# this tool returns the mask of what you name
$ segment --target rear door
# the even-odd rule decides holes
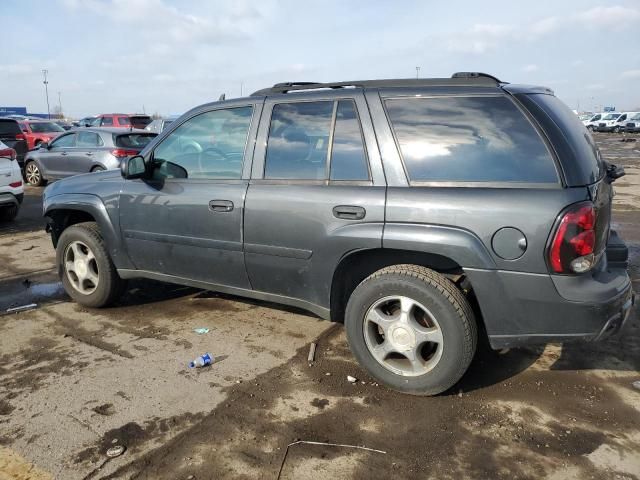
[[[99,152],[99,147],[105,145],[97,133],[89,131],[80,131],[77,135],[76,149],[70,154],[69,163],[70,170],[77,174],[82,173],[88,173],[97,159]]]
[[[384,177],[366,103],[360,91],[354,90],[345,95],[341,92],[328,92],[300,95],[279,95],[266,100],[258,137],[251,182],[247,196],[245,218],[245,260],[252,286],[256,290],[298,299],[328,309],[333,272],[342,257],[358,249],[381,247],[384,217],[385,187]]]

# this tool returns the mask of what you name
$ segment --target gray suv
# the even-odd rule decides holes
[[[300,307],[326,319],[344,323],[353,354],[372,376],[393,389],[412,394],[431,395],[447,390],[461,378],[473,358],[479,335],[486,336],[494,349],[554,341],[599,340],[619,331],[628,317],[634,299],[627,271],[627,247],[610,227],[612,182],[625,171],[602,160],[589,132],[549,88],[510,85],[483,73],[458,73],[453,78],[278,84],[247,97],[201,105],[180,117],[138,155],[123,162],[121,171],[78,176],[52,184],[44,192],[44,211],[57,253],[58,270],[67,293],[78,303],[99,308],[115,302],[128,279],[144,277]]]

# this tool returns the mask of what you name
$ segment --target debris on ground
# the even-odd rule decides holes
[[[311,363],[314,361],[315,356],[316,346],[317,346],[315,342],[310,343],[310,347],[308,357],[308,362]]]
[[[193,329],[194,332],[199,335],[206,334],[209,332],[209,328],[201,327],[199,328],[197,328]]]
[[[123,454],[126,448],[122,445],[118,445],[108,449],[106,453],[107,457],[112,458],[117,457]]]
[[[207,366],[212,364],[213,358],[209,353],[205,353],[189,363],[189,368],[197,368]]]
[[[16,313],[37,308],[37,304],[33,303],[32,304],[22,305],[23,306],[14,307],[6,309],[6,313],[8,314],[12,313]]]
[[[632,385],[635,389],[640,390],[640,380],[636,381],[635,380],[632,384]]]
[[[297,440],[287,445],[280,467],[277,477],[277,480],[281,478],[282,473],[289,450],[291,447],[302,444],[311,445],[316,445],[332,447],[344,448],[357,449],[366,451],[374,453],[384,454],[388,453],[385,451],[371,448],[363,446],[343,444],[339,444],[323,442],[311,441]]]
[[[355,377],[354,377],[350,375],[347,376],[347,381],[353,384],[358,381],[357,380]]]

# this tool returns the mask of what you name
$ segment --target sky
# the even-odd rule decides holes
[[[51,109],[61,101],[63,112],[72,118],[111,112],[179,114],[199,104],[214,101],[224,92],[229,99],[284,81],[334,81],[415,77],[418,66],[420,77],[448,77],[455,71],[480,71],[490,73],[504,81],[548,86],[573,109],[590,111],[613,105],[619,110],[640,110],[640,0],[550,0],[503,2],[407,0],[386,1],[328,0],[321,2],[263,0],[0,0],[0,17],[4,52],[0,66],[0,106],[26,106],[31,113],[47,112],[42,70],[47,68]]]

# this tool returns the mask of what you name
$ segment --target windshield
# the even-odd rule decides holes
[[[621,115],[619,114],[608,114],[603,117],[603,120],[612,120],[617,118]]]
[[[36,123],[29,123],[30,129],[31,127],[32,132],[37,133],[58,132],[62,132],[65,130],[54,122],[38,122]]]

